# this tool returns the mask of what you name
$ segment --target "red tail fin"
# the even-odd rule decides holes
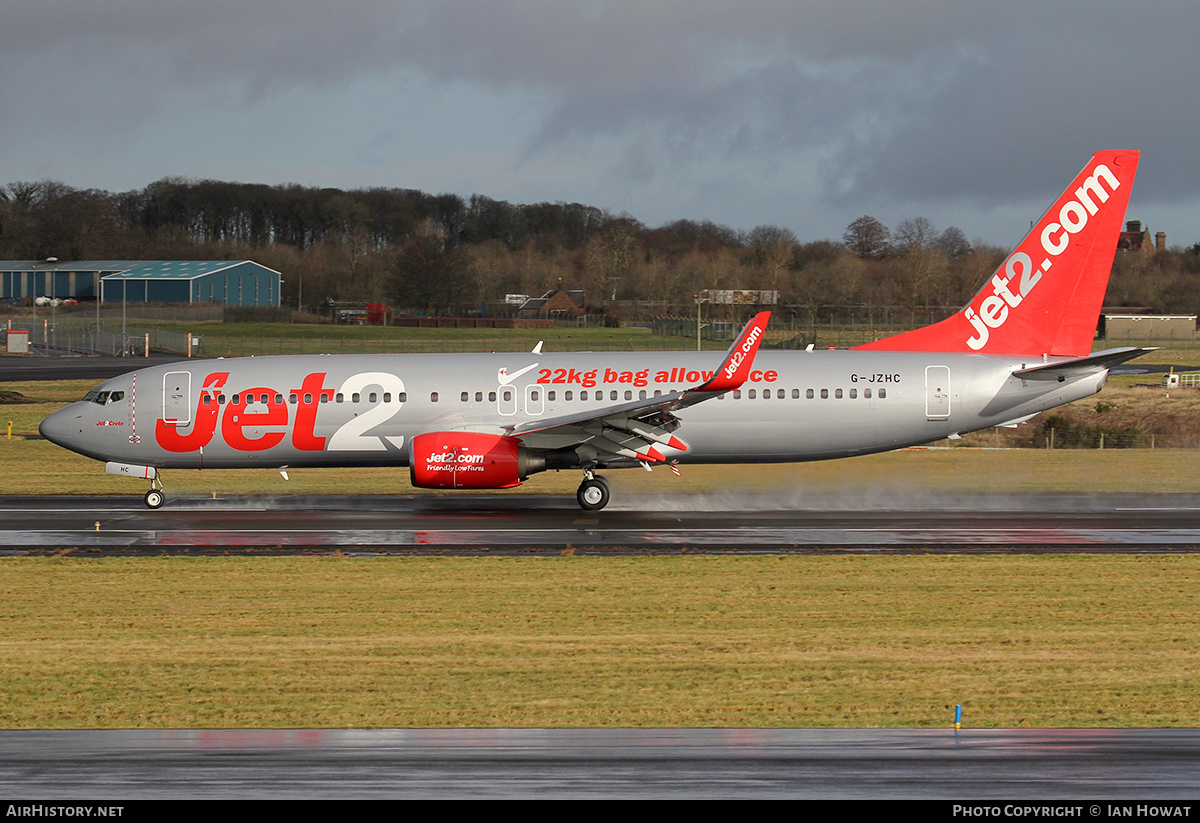
[[[857,347],[870,350],[933,351],[1080,356],[1089,354],[1139,159],[1137,151],[1099,151],[964,309],[939,323]]]

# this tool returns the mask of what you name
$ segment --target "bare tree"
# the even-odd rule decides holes
[[[950,226],[938,237],[936,244],[943,255],[949,259],[960,259],[972,253],[972,247],[962,230],[955,226]]]
[[[452,312],[458,308],[467,289],[467,284],[460,252],[451,246],[451,234],[439,221],[427,217],[417,228],[404,245],[397,257],[393,267],[393,289],[396,305],[427,313]]]
[[[892,252],[889,229],[876,219],[867,214],[851,222],[843,236],[843,242],[850,251],[862,258],[883,258]]]
[[[903,255],[919,250],[928,249],[935,244],[937,232],[929,218],[917,217],[900,222],[893,234],[894,244],[898,253]]]
[[[778,292],[781,288],[781,276],[794,265],[795,249],[798,241],[793,231],[782,227],[761,224],[746,235],[747,244],[753,247],[757,263],[765,270],[770,288]]]

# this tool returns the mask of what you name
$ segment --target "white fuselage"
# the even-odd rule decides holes
[[[719,361],[712,353],[678,352],[632,353],[578,353],[290,356],[187,361],[145,369],[106,381],[89,395],[94,400],[77,402],[48,417],[41,430],[54,442],[96,459],[157,468],[408,465],[410,439],[428,431],[504,432],[506,427],[585,412],[603,415],[606,408],[694,387],[708,378]],[[683,462],[708,463],[808,461],[884,451],[1007,423],[1094,394],[1103,386],[1108,370],[1096,367],[1064,381],[1022,380],[1011,372],[1043,363],[1043,358],[975,354],[838,350],[760,352],[742,389],[677,411],[679,434],[691,447],[665,456]],[[525,447],[545,451],[569,448],[579,438],[550,431],[519,436]],[[632,465],[627,461],[602,459],[598,465]]]

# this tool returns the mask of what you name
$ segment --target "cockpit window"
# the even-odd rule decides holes
[[[118,402],[124,399],[124,391],[101,391],[93,390],[86,393],[83,402],[92,402],[102,406]]]

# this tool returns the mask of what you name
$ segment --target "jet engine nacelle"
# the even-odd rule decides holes
[[[410,441],[410,471],[412,486],[423,488],[478,489],[498,489],[519,486],[530,473],[545,470],[545,460],[541,454],[527,450],[519,439],[507,436],[468,432],[433,432],[415,436]]]

